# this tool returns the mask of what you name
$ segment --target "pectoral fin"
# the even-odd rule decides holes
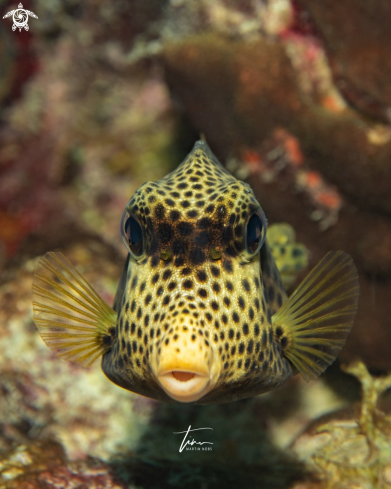
[[[329,252],[309,274],[287,301],[277,312],[272,319],[275,338],[280,344],[283,354],[298,370],[306,381],[316,378],[334,361],[344,344],[347,336],[351,329],[358,305],[359,287],[357,272],[352,259],[349,255],[341,251]]]
[[[112,335],[115,327],[117,314],[107,305],[62,254],[50,252],[41,258],[35,271],[32,290],[33,294],[33,319],[45,344],[60,357],[86,367],[90,367],[95,360],[110,348]]]

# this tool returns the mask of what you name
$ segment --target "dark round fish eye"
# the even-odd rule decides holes
[[[261,219],[257,214],[253,214],[250,218],[247,225],[246,234],[246,248],[249,253],[253,253],[257,252],[260,246],[262,240],[263,234],[263,229],[264,225]]]
[[[142,229],[140,225],[136,219],[125,211],[122,221],[123,221],[122,228],[122,237],[125,245],[128,249],[133,255],[138,256],[142,254],[143,250],[143,234]]]

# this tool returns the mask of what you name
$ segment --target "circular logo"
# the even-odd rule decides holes
[[[22,28],[28,28],[28,16],[27,12],[23,9],[16,9],[13,14],[13,18],[14,24],[12,28],[14,30],[17,28],[21,29]]]

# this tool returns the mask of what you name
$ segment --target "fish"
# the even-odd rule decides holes
[[[267,233],[267,238],[270,249],[281,278],[284,288],[289,289],[295,281],[299,273],[306,268],[308,264],[309,254],[307,249],[304,244],[296,242],[296,236],[293,227],[286,223],[276,223],[268,226]]]
[[[121,236],[128,253],[112,308],[104,301],[60,252],[49,252],[39,260],[33,279],[33,317],[43,342],[61,358],[87,367],[100,357],[103,373],[115,384],[132,392],[164,402],[199,404],[213,404],[230,402],[271,391],[299,372],[306,381],[317,378],[336,358],[352,328],[358,304],[359,288],[357,272],[351,256],[342,251],[329,251],[288,298],[267,239],[267,220],[262,208],[249,185],[235,178],[221,165],[204,140],[196,142],[191,152],[175,170],[157,182],[146,181],[134,194],[126,205],[120,224]]]

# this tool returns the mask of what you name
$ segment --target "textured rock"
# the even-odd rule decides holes
[[[391,20],[391,6],[387,0],[380,0],[375,2],[363,0],[350,0],[338,3],[328,0],[313,1],[299,0],[298,2],[310,15],[317,31],[323,40],[325,49],[329,57],[332,71],[337,84],[348,101],[356,108],[369,116],[386,122],[390,121],[391,90],[388,81],[391,76],[391,35],[389,27]]]
[[[345,371],[355,376],[361,381],[363,393],[361,405],[352,407],[346,410],[330,414],[312,423],[295,441],[292,446],[292,451],[312,469],[317,473],[322,482],[320,487],[330,489],[349,488],[372,489],[385,489],[391,486],[390,470],[391,450],[391,417],[377,408],[379,396],[391,386],[391,376],[372,378],[362,363],[357,362],[344,368]]]
[[[10,452],[0,455],[0,489],[48,489],[52,488],[65,489],[82,489],[86,488],[93,489],[124,489],[129,487],[116,476],[108,465],[98,460],[90,459],[76,462],[72,462],[67,459],[61,445],[52,441],[43,441],[19,446]]]

